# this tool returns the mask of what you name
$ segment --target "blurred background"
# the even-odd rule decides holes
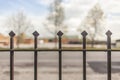
[[[96,49],[96,48],[103,49],[107,47],[106,43],[107,37],[105,33],[109,30],[112,32],[111,39],[112,39],[112,43],[111,44],[112,48],[118,48],[119,50],[120,44],[120,21],[119,23],[120,17],[120,0],[0,0],[0,49],[7,48],[11,47],[10,46],[10,39],[9,32],[13,30],[16,35],[14,37],[14,46],[15,48],[30,49],[34,47],[34,37],[32,33],[36,31],[40,34],[38,37],[38,48],[45,48],[49,49],[58,48],[58,38],[57,34],[60,29],[64,34],[62,37],[62,47],[65,48],[74,49],[78,49],[82,48],[82,37],[81,33],[85,30],[88,34],[86,38],[87,40],[87,47],[91,48]],[[65,52],[63,50],[62,59],[62,70],[63,76],[62,78],[66,80],[82,80],[83,68],[83,56],[82,52],[69,52],[71,51]],[[90,52],[88,51],[86,55],[87,57],[86,68],[87,66],[87,79],[92,80],[94,79],[99,80],[106,80],[107,78],[107,56],[106,52],[96,52],[98,51]],[[57,52],[38,52],[38,79],[43,80],[54,80],[58,79],[58,60],[59,58]],[[14,68],[15,77],[14,75],[15,80],[33,80],[34,78],[34,52],[30,51],[28,52],[22,51],[24,52],[15,52],[14,57]],[[0,79],[3,80],[7,80],[9,79],[10,69],[10,52],[0,52]],[[112,52],[112,79],[115,80],[119,80],[120,78],[120,57],[119,52]]]
[[[113,33],[112,36],[112,46],[115,47],[120,47],[119,42],[120,44],[120,40],[119,25],[120,25],[119,21],[120,17],[120,13],[119,0],[115,1],[116,0],[91,0],[93,1],[87,0],[10,0],[0,0],[0,47],[5,47],[3,48],[9,47],[9,37],[8,33],[12,30],[16,33],[15,40],[15,47],[19,48],[20,47],[33,47],[33,41],[34,43],[32,32],[36,31],[40,34],[38,38],[38,46],[42,48],[43,47],[48,47],[48,45],[52,45],[49,48],[53,48],[57,46],[57,35],[56,35],[59,30],[60,30],[65,34],[62,36],[63,40],[63,47],[78,46],[79,48],[82,40],[81,32],[85,30],[86,30],[88,34],[87,37],[87,42],[89,47],[106,47],[105,42],[106,44],[106,37],[105,33],[109,30]]]

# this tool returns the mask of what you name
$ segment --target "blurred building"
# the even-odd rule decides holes
[[[10,41],[9,42],[10,38],[5,36],[1,34],[0,35],[0,46],[8,46]]]

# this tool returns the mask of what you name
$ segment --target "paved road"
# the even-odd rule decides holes
[[[104,73],[106,72],[107,68],[106,62],[107,60],[107,54],[104,52],[87,52],[87,66],[90,66],[95,72]],[[79,67],[77,68],[81,67],[82,69],[82,52],[63,52],[62,59],[63,57],[62,61],[63,63],[63,67]],[[38,66],[45,67],[57,67],[58,65],[58,55],[57,53],[59,52],[39,52],[38,55],[39,53],[38,58]],[[15,66],[22,67],[29,66],[33,66],[33,61],[34,59],[33,54],[34,56],[33,52],[15,52]],[[116,72],[120,72],[120,52],[113,52],[112,55],[112,68],[113,70],[111,71]],[[7,52],[0,52],[0,65],[3,66],[9,65],[9,53]]]
[[[87,61],[106,61],[107,60],[107,56],[106,52],[87,52]],[[79,61],[82,60],[82,52],[63,52],[62,58],[63,56],[63,61],[70,61],[68,62],[73,61],[71,62],[75,61]],[[58,57],[58,52],[39,52],[38,55],[38,59],[41,60],[46,60],[44,61],[48,60],[48,62],[55,61],[57,61]],[[34,56],[33,58],[34,52],[15,52],[15,60],[21,60],[21,61],[25,60],[23,61],[28,60],[33,60]],[[0,60],[9,60],[9,52],[0,52]],[[112,60],[115,61],[120,61],[120,52],[112,52]]]

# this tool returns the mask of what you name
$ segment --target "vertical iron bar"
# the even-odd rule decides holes
[[[86,49],[85,51],[86,47],[86,39],[87,33],[88,32],[84,31],[81,33],[83,37],[83,80],[86,80]]]
[[[34,80],[37,80],[37,61],[38,63],[37,58],[37,54],[38,56],[37,51],[34,51]],[[35,41],[34,45],[34,49],[37,49],[37,37],[35,37],[35,39],[34,43]]]
[[[62,51],[60,50],[59,52],[59,80],[62,80]],[[59,37],[59,50],[60,48],[61,50],[61,37]]]
[[[13,31],[12,31],[9,33],[10,37],[10,80],[14,80],[14,51],[12,50],[14,47],[14,39],[13,38],[15,35]]]
[[[107,53],[107,79],[110,80],[111,80],[111,50],[108,50]],[[107,37],[107,49],[111,49],[111,37],[112,33],[109,31],[106,33]]]
[[[14,51],[12,51],[13,47],[13,38],[11,36],[10,41],[10,50],[11,48],[10,53],[10,80],[14,80]]]
[[[38,53],[36,49],[37,49],[37,38],[39,34],[36,30],[33,34],[34,36],[34,50],[35,48],[34,55],[34,80],[37,80],[37,74],[38,76],[37,72],[37,68],[38,58]]]
[[[59,80],[62,80],[62,50],[59,50]],[[57,34],[59,38],[59,49],[62,49],[61,38],[61,37],[63,34],[60,30]]]
[[[111,50],[108,50],[107,55],[107,62],[108,66],[107,64],[108,68],[107,67],[108,71],[107,69],[108,73],[108,80],[111,80]],[[108,44],[107,48],[110,49],[111,49],[111,39],[108,35],[108,39],[107,37],[108,41],[107,41],[108,43],[107,46]]]
[[[86,80],[86,50],[84,50],[83,53],[83,80]],[[83,37],[83,49],[86,49],[86,39],[87,38]]]

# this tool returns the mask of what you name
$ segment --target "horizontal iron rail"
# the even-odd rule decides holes
[[[1,50],[0,51],[1,52],[14,51],[120,51],[120,49],[82,49],[76,50],[64,49],[30,49],[32,50],[23,49],[19,50],[21,49],[6,49],[4,50],[5,49]]]

